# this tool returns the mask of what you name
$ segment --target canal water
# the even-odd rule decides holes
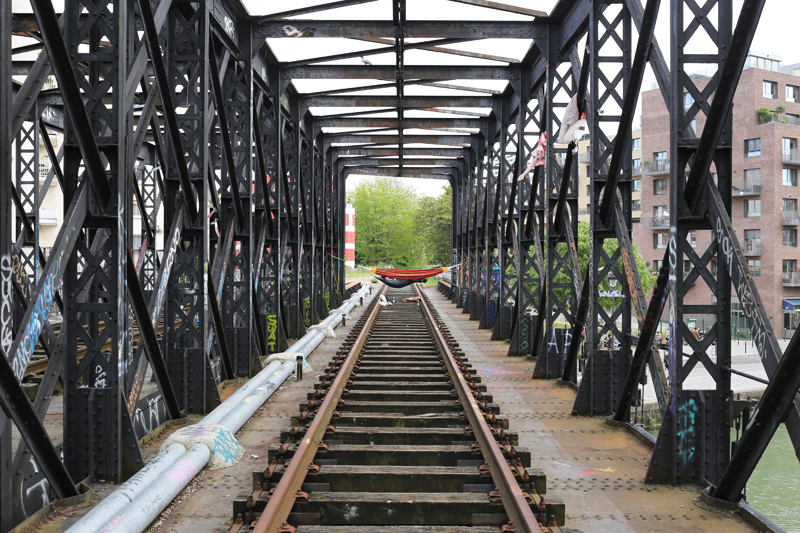
[[[800,463],[794,452],[791,441],[785,426],[781,423],[746,487],[746,501],[756,510],[789,533],[800,533],[800,483]],[[659,429],[651,429],[650,433],[657,437]],[[732,429],[731,440],[737,437]]]
[[[800,533],[800,483],[800,463],[795,455],[789,435],[783,423],[774,436],[747,485],[746,492],[747,501],[751,506],[788,532]]]

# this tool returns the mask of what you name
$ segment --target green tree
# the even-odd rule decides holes
[[[420,256],[419,238],[415,231],[415,222],[419,199],[412,187],[406,186],[399,180],[394,178],[377,178],[361,182],[348,196],[348,201],[354,206],[356,214],[356,247],[360,255],[364,255],[364,262],[369,265],[384,265],[388,264],[403,267],[417,264],[425,258]]]
[[[585,275],[589,260],[591,239],[589,223],[581,220],[578,229],[578,259],[580,267],[581,275]],[[645,298],[647,299],[658,276],[651,272],[649,263],[644,261],[637,245],[633,243],[633,251]],[[603,246],[604,250],[609,256],[613,256],[619,247],[617,239],[605,239]],[[606,307],[611,305],[611,298],[600,298],[600,304]],[[616,265],[620,272],[624,272],[622,259],[620,258]],[[607,279],[601,286],[601,290],[610,290]]]
[[[452,189],[448,186],[439,198],[427,197],[420,198],[416,220],[416,234],[420,237],[421,251],[428,263],[447,266],[452,263]]]

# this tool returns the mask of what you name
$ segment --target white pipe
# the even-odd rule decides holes
[[[123,508],[136,498],[142,489],[155,481],[162,476],[164,472],[186,453],[184,446],[177,444],[173,444],[154,458],[133,476],[102,501],[81,519],[74,527],[81,526],[75,531],[99,531],[119,509]]]
[[[210,450],[204,445],[197,444],[181,455],[184,446],[176,444],[165,450],[144,467],[139,473],[124,484],[69,529],[67,533],[90,533],[98,531],[143,531],[169,504],[174,498],[210,460]],[[232,433],[236,433],[252,415],[286,379],[295,368],[295,363],[273,361],[197,424],[221,424]],[[313,329],[286,351],[302,354],[304,358],[326,338],[327,334],[318,329]],[[361,289],[344,303],[338,310],[347,313],[354,308],[369,291],[369,286],[363,285]],[[338,314],[332,314],[320,324],[336,328],[340,320]],[[143,471],[146,475],[141,479],[136,479]]]

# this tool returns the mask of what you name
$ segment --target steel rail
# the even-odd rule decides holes
[[[349,378],[358,357],[366,343],[369,333],[381,307],[376,303],[380,295],[386,293],[388,287],[384,287],[374,298],[374,306],[342,365],[341,369],[336,377],[306,432],[306,437],[301,441],[284,474],[270,497],[266,507],[253,527],[253,533],[275,533],[285,524],[307,474],[309,465],[311,464],[324,437],[335,409]]]
[[[421,307],[426,320],[430,325],[433,336],[441,352],[473,431],[485,461],[488,465],[492,479],[501,495],[503,505],[514,527],[527,533],[542,533],[539,523],[497,443],[472,393],[442,332],[435,321],[427,298],[415,283],[414,288],[420,299]]]

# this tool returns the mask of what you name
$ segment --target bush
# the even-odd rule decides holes
[[[764,123],[768,122],[772,117],[772,113],[769,108],[766,107],[762,107],[758,109],[759,118],[759,122],[763,124]]]
[[[781,114],[785,113],[787,108],[786,107],[784,104],[778,104],[776,107],[776,113]]]

